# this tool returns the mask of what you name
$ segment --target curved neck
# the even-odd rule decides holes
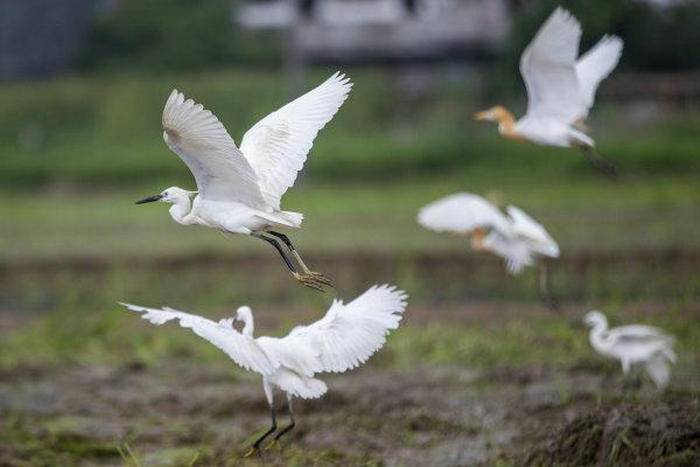
[[[252,315],[246,315],[243,320],[244,320],[244,326],[242,330],[242,334],[245,336],[249,337],[253,337],[254,329],[254,323]]]
[[[192,223],[187,217],[191,210],[191,203],[189,197],[181,197],[170,207],[169,212],[172,218],[178,223],[183,225],[187,225]]]
[[[604,347],[604,342],[603,335],[607,328],[607,323],[603,322],[597,322],[592,328],[590,332],[589,339],[591,343],[594,348],[600,348]]]
[[[477,228],[473,230],[470,239],[472,249],[476,251],[481,251],[485,249],[485,239],[487,234],[487,230],[483,228]]]
[[[498,113],[497,117],[498,125],[499,132],[504,136],[513,139],[522,139],[522,135],[517,132],[515,119],[513,115],[510,111],[504,109],[503,111]]]

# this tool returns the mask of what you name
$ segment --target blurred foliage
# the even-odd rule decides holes
[[[41,83],[19,83],[0,87],[0,144],[3,148],[3,168],[0,172],[0,181],[5,187],[30,188],[55,184],[117,186],[150,183],[188,184],[192,180],[180,161],[168,151],[161,138],[160,113],[168,93],[174,86],[197,99],[217,114],[237,142],[248,127],[289,100],[284,76],[275,72],[228,70],[190,74],[164,72],[157,76],[139,73],[115,73],[63,78]],[[461,76],[457,81],[438,72],[422,84],[418,92],[406,90],[400,73],[346,69],[356,84],[348,101],[315,142],[306,168],[315,181],[383,181],[409,176],[471,171],[487,167],[502,178],[506,172],[523,173],[520,161],[528,160],[529,171],[545,177],[555,174],[593,174],[585,160],[574,152],[504,141],[493,126],[474,122],[471,116],[476,107],[472,81]],[[590,120],[602,154],[610,156],[624,174],[683,174],[700,170],[700,159],[695,157],[700,113],[690,108],[688,112],[636,123],[625,109],[599,106]],[[331,69],[311,71],[303,89],[309,89],[331,74]]]
[[[88,69],[117,67],[144,70],[196,70],[216,68],[237,62],[256,63],[279,62],[279,42],[274,34],[241,33],[232,21],[232,2],[228,0],[202,0],[195,3],[189,0],[122,0],[114,10],[97,17],[81,55],[81,65]]]
[[[667,72],[700,69],[700,49],[693,46],[700,43],[700,3],[689,1],[667,9],[655,7],[646,2],[635,0],[542,0],[529,2],[520,8],[514,19],[504,58],[496,65],[501,79],[491,81],[493,93],[522,91],[520,75],[513,72],[519,68],[520,56],[542,24],[558,5],[569,10],[581,23],[583,32],[580,53],[584,53],[606,34],[616,34],[624,39],[624,50],[620,64],[621,69],[648,71],[663,71]]]
[[[257,32],[245,31],[235,25],[233,20],[236,5],[242,0],[203,0],[194,5],[190,0],[122,0],[116,8],[97,17],[83,51],[81,63],[85,68],[94,69],[117,67],[145,70],[185,70],[214,69],[233,63],[278,64],[282,58],[283,36],[271,31]],[[686,2],[669,9],[658,8],[638,0],[541,0],[528,2],[514,13],[513,29],[505,51],[506,83],[514,84],[514,80],[508,78],[517,65],[521,53],[546,17],[559,5],[566,7],[581,21],[583,28],[582,51],[592,46],[604,33],[619,34],[626,41],[622,67],[638,70],[659,70],[670,71],[700,68],[700,50],[689,45],[700,43],[700,3]]]

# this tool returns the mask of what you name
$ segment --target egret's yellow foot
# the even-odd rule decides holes
[[[274,449],[277,450],[281,450],[281,446],[278,440],[277,439],[273,439],[264,449],[266,451]]]
[[[253,446],[245,453],[243,457],[247,458],[260,453],[260,451],[258,447],[257,446]]]
[[[318,282],[322,284],[332,288],[335,288],[334,282],[329,278],[323,274],[318,272],[308,271],[310,272],[306,273]]]
[[[304,285],[311,288],[325,293],[324,284],[320,282],[308,274],[302,274],[294,272],[292,273],[296,280],[297,280]]]

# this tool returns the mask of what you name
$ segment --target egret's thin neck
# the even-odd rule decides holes
[[[509,111],[504,109],[504,110],[498,113],[497,118],[499,124],[498,128],[500,133],[506,137],[513,139],[522,139],[522,136],[517,132],[516,127],[516,122],[513,114]]]
[[[187,218],[187,216],[191,210],[191,203],[189,197],[178,198],[178,199],[171,207],[169,210],[170,215],[176,222],[180,224],[187,225],[192,223]]]
[[[597,322],[593,327],[590,332],[590,340],[592,345],[596,348],[601,348],[604,346],[603,337],[604,332],[607,330],[607,323],[603,322]]]
[[[242,334],[245,336],[249,337],[253,337],[254,329],[254,324],[253,317],[251,316],[246,316],[244,320],[244,326],[242,330]]]

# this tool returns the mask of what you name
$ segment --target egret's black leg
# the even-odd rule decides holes
[[[259,233],[253,232],[251,236],[258,238],[267,242],[273,246],[279,253],[290,271],[293,273],[297,272],[293,264],[280,244],[274,239]]]
[[[309,278],[322,285],[334,287],[333,281],[324,275],[310,270],[307,266],[289,238],[284,234],[273,231],[268,231],[267,233],[280,239],[287,247],[299,265],[304,275],[308,276]]]
[[[613,179],[617,178],[618,173],[615,165],[610,162],[601,156],[593,147],[587,146],[579,146],[586,157],[596,168],[604,173],[608,176]]]
[[[287,255],[284,249],[276,239],[258,232],[253,232],[251,236],[261,239],[271,244],[279,253],[293,276],[304,285],[319,291],[324,292],[323,286],[326,285],[313,276],[306,273],[300,274],[294,266],[293,262]]]
[[[284,234],[279,232],[273,231],[267,231],[267,233],[276,237],[283,241],[286,246],[291,250],[289,251],[295,251],[295,247],[293,245],[290,239]]]
[[[558,302],[551,292],[549,273],[549,263],[544,259],[540,264],[539,270],[539,285],[541,298],[548,308],[553,311],[560,311],[560,306]]]
[[[276,416],[274,406],[271,402],[270,407],[270,412],[272,424],[270,428],[257,439],[253,444],[249,451],[246,453],[244,457],[249,457],[260,452],[260,447],[261,443],[277,429]]]
[[[290,424],[281,429],[274,437],[274,441],[278,441],[281,437],[290,431],[295,427],[295,420],[292,405],[292,396],[289,394],[287,394],[288,403],[288,407],[290,419]]]

